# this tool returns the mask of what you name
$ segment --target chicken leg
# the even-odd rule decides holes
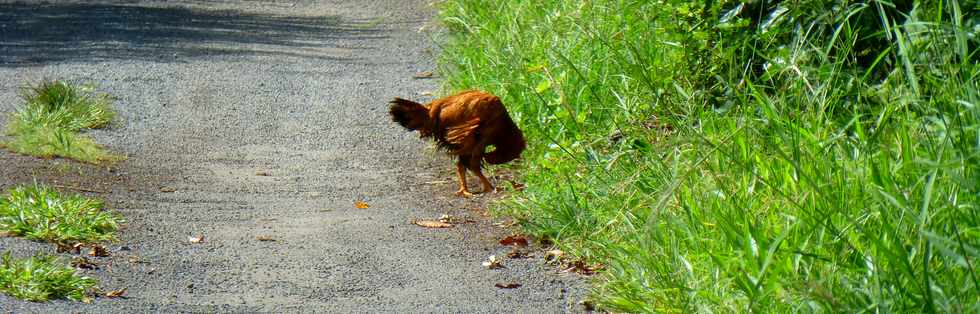
[[[496,190],[488,179],[484,175],[482,172],[482,167],[483,155],[476,155],[469,158],[469,170],[474,172],[478,177],[480,181],[483,188],[483,193],[487,193],[496,192]]]
[[[459,156],[457,163],[457,167],[456,171],[460,182],[460,187],[456,194],[457,196],[468,197],[474,196],[468,189],[466,181],[466,164],[469,159],[463,156]]]

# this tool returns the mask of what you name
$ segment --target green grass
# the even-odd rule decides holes
[[[44,158],[63,157],[91,163],[119,160],[119,157],[107,152],[99,145],[79,132],[88,129],[96,129],[106,127],[116,115],[109,107],[111,100],[108,95],[94,93],[90,87],[82,87],[62,81],[42,81],[38,85],[25,87],[20,95],[25,104],[9,118],[7,133],[13,139],[1,145],[12,151]]]
[[[94,287],[96,283],[94,279],[77,274],[75,269],[66,265],[52,256],[37,256],[25,259],[13,259],[8,252],[0,256],[0,291],[11,296],[28,301],[41,302],[53,299],[69,299],[79,301],[84,300],[88,291]]]
[[[530,140],[521,166],[526,189],[498,206],[497,213],[516,217],[529,234],[554,239],[562,249],[579,258],[606,264],[607,270],[596,279],[593,297],[604,309],[629,312],[980,312],[980,207],[980,96],[977,17],[964,13],[977,10],[977,2],[931,1],[908,3],[841,1],[801,1],[763,7],[758,2],[616,1],[553,0],[513,1],[448,0],[441,4],[441,19],[451,35],[443,45],[441,67],[449,90],[481,88],[500,96]]]
[[[113,240],[122,220],[118,214],[103,209],[104,205],[101,201],[77,195],[64,195],[50,188],[38,185],[17,187],[9,191],[7,195],[0,199],[0,232],[35,240],[64,244],[81,243],[92,243]]]

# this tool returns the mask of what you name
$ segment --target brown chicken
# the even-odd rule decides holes
[[[393,120],[410,131],[419,131],[421,138],[431,138],[451,154],[458,156],[456,171],[460,181],[460,189],[455,193],[460,196],[472,196],[466,185],[466,168],[475,173],[481,181],[484,193],[497,191],[482,172],[482,161],[492,164],[502,164],[518,158],[527,145],[522,132],[512,120],[498,97],[481,91],[466,91],[461,93],[436,100],[426,105],[396,97],[391,103],[389,112]],[[485,151],[488,145],[494,145],[494,150],[487,153]]]

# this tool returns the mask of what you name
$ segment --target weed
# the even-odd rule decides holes
[[[15,152],[46,158],[65,157],[91,163],[117,160],[120,158],[106,152],[97,144],[89,138],[78,133],[83,130],[102,128],[108,125],[115,115],[109,106],[111,100],[106,94],[94,94],[90,87],[80,87],[61,81],[43,81],[37,85],[25,87],[20,95],[26,104],[12,115],[6,133],[14,138],[2,145]]]
[[[65,298],[78,301],[84,300],[88,291],[94,287],[96,283],[95,279],[78,275],[74,268],[65,265],[52,256],[37,256],[25,259],[14,259],[8,252],[0,256],[0,291],[14,297],[28,301],[41,302],[53,299],[61,299]]]
[[[115,239],[115,233],[122,220],[118,214],[103,210],[103,202],[77,195],[64,195],[50,188],[38,185],[13,188],[6,197],[0,199],[0,232],[35,240],[40,240],[63,244],[79,242],[91,243]]]

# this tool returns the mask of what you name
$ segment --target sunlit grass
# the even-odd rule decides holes
[[[17,187],[8,191],[6,195],[0,197],[0,233],[61,244],[68,244],[80,242],[91,243],[113,240],[122,220],[118,214],[104,209],[104,205],[101,201],[77,195],[65,195],[47,187],[36,185]]]
[[[81,301],[86,298],[86,293],[96,285],[95,279],[79,275],[74,268],[68,266],[54,257],[41,255],[29,258],[21,259],[12,258],[9,252],[0,256],[0,291],[13,297],[29,301],[40,302],[56,299],[67,299]]]
[[[61,81],[42,81],[37,85],[24,87],[21,94],[24,104],[8,119],[7,134],[13,138],[1,145],[12,151],[44,158],[63,157],[91,163],[118,160],[120,157],[107,152],[99,145],[86,136],[78,133],[83,130],[102,128],[108,125],[116,114],[108,107],[111,101],[108,95],[93,93],[90,87],[82,87]]]
[[[552,239],[576,257],[607,264],[592,295],[604,308],[627,312],[977,312],[980,308],[978,273],[980,252],[980,96],[977,37],[958,2],[926,2],[916,6],[811,1],[762,8],[723,1],[711,7],[688,1],[587,1],[565,0],[510,2],[451,0],[441,4],[442,18],[451,35],[443,50],[441,69],[451,91],[478,87],[499,95],[530,139],[521,169],[527,189],[498,207],[498,212],[518,218],[528,233]]]

